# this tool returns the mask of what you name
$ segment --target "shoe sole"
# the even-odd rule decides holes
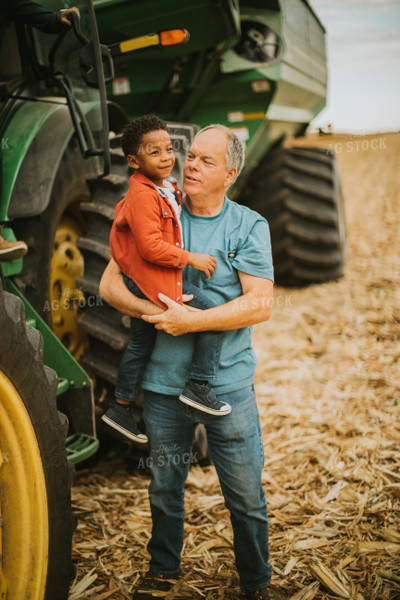
[[[27,252],[27,248],[25,247],[20,247],[22,246],[11,249],[5,250],[0,250],[0,258],[7,261],[11,261],[16,260],[25,256]]]
[[[194,400],[181,394],[179,397],[180,400],[187,405],[188,405],[201,411],[214,416],[224,416],[228,415],[231,411],[231,406],[227,405],[227,408],[223,411],[219,411],[211,409],[213,408],[206,407],[200,403],[198,403]]]
[[[105,415],[101,416],[101,420],[111,427],[119,432],[123,435],[131,440],[142,444],[146,444],[148,441],[147,435],[144,440],[143,438],[139,437],[122,427]],[[145,434],[140,434],[143,435]]]

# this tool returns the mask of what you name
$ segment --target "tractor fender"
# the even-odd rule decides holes
[[[69,141],[74,132],[73,125],[67,105],[38,102],[34,104],[26,102],[19,110],[7,129],[5,136],[8,141],[8,150],[3,153],[3,168],[2,211],[6,213],[0,216],[3,220],[9,220],[22,217],[32,217],[41,214],[48,206],[54,181],[62,158]]]

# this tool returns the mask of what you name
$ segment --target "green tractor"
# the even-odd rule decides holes
[[[325,31],[306,0],[229,0],[174,1],[70,0],[64,4],[78,6],[82,16],[56,37],[16,23],[10,26],[3,41],[0,72],[1,197],[0,219],[7,240],[24,240],[30,248],[25,258],[1,263],[0,319],[0,599],[65,600],[73,571],[70,554],[74,523],[70,499],[74,466],[97,452],[96,413],[101,414],[106,399],[112,396],[118,365],[129,336],[129,320],[102,301],[98,294],[99,279],[110,257],[108,238],[116,204],[127,190],[130,173],[119,145],[119,132],[127,120],[152,111],[169,121],[176,157],[176,177],[180,180],[185,154],[198,128],[215,121],[233,128],[246,144],[246,167],[229,195],[262,213],[270,223],[277,283],[300,286],[341,277],[345,250],[345,228],[339,176],[333,153],[311,148],[285,148],[284,142],[301,135],[326,102]],[[60,8],[59,0],[41,0],[41,5],[54,12]]]

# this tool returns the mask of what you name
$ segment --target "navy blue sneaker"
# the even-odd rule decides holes
[[[106,413],[102,416],[102,420],[107,424],[129,439],[142,444],[148,443],[148,437],[139,431],[130,404],[126,406],[113,401]]]
[[[247,600],[284,600],[283,597],[277,589],[273,586],[269,586],[269,587],[258,590],[251,592],[247,590],[246,595]]]
[[[140,582],[132,597],[132,600],[149,600],[165,598],[171,590],[178,582],[182,574],[180,571],[169,576],[154,574],[150,570]],[[176,594],[172,597],[177,598],[187,598],[187,595],[181,595],[178,590]]]
[[[231,412],[231,406],[224,402],[219,401],[211,387],[208,383],[204,385],[197,383],[190,379],[179,398],[184,403],[203,412],[217,416],[225,416]]]

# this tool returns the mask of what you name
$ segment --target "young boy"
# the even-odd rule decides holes
[[[189,252],[184,249],[180,219],[182,195],[171,175],[175,160],[166,122],[153,115],[146,115],[126,125],[123,132],[121,146],[129,164],[135,171],[130,180],[130,186],[126,197],[116,206],[116,214],[110,236],[111,254],[121,269],[125,284],[134,295],[149,299],[165,309],[158,297],[159,291],[182,304],[182,294],[193,294],[194,299],[187,303],[197,308],[205,309],[213,306],[201,290],[193,285],[182,281],[182,270],[187,265],[204,272],[208,278],[213,275],[217,261],[209,255]],[[144,369],[150,357],[155,342],[156,332],[153,325],[140,319],[131,318],[131,339],[125,351],[119,369],[115,394],[116,398],[102,418],[109,425],[130,439],[140,443],[147,443],[147,437],[138,430],[131,408],[139,389]],[[223,333],[206,332],[196,334],[190,379],[179,398],[183,402],[206,413],[223,416],[230,413],[231,405],[219,401],[208,382],[216,379]]]

